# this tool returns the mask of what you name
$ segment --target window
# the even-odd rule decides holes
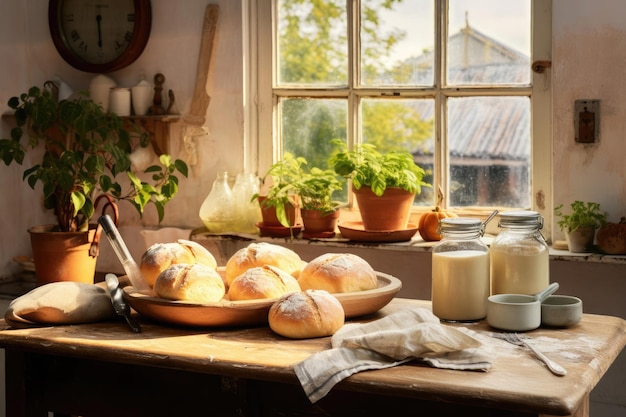
[[[350,145],[361,142],[372,143],[382,150],[398,148],[410,151],[418,164],[427,170],[433,189],[424,189],[414,202],[417,210],[436,205],[437,190],[442,190],[444,207],[455,208],[467,213],[483,213],[494,208],[531,208],[542,212],[549,227],[551,215],[547,201],[550,197],[550,98],[549,71],[533,72],[531,64],[538,60],[549,60],[551,37],[551,2],[539,0],[316,0],[261,0],[247,4],[256,20],[250,32],[251,74],[259,75],[249,83],[254,93],[249,101],[257,110],[253,116],[258,123],[249,135],[258,137],[258,170],[263,173],[285,151],[305,156],[311,165],[322,166],[332,149],[330,140],[341,139]]]

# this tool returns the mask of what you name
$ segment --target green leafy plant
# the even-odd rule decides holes
[[[301,201],[302,209],[309,210],[320,210],[325,214],[335,211],[341,204],[337,201],[333,200],[333,193],[343,188],[343,183],[338,177],[334,170],[330,169],[321,169],[317,167],[311,167],[310,169],[302,171],[299,179],[296,184],[296,189]]]
[[[577,200],[570,204],[571,214],[563,214],[563,204],[557,206],[554,210],[555,215],[560,218],[557,223],[561,230],[570,233],[581,227],[588,226],[592,226],[598,228],[607,223],[607,217],[606,213],[600,210],[600,204],[593,202],[583,202]]]
[[[274,163],[263,177],[261,182],[269,184],[268,191],[262,200],[260,200],[261,207],[274,207],[276,211],[276,216],[279,222],[285,227],[291,227],[287,214],[286,206],[291,205],[297,206],[297,194],[298,190],[297,185],[302,172],[302,166],[307,164],[305,157],[296,157],[289,153],[285,153],[282,159]],[[252,199],[259,199],[259,194],[255,194]]]
[[[187,165],[181,160],[173,160],[170,155],[160,155],[160,165],[149,166],[143,173],[151,173],[152,184],[142,181],[131,169],[131,159],[132,143],[128,127],[122,119],[114,114],[104,112],[100,106],[84,95],[77,98],[57,101],[48,89],[34,86],[28,92],[8,100],[9,107],[15,111],[16,126],[11,131],[11,138],[0,140],[0,157],[7,166],[14,162],[22,166],[27,151],[42,145],[45,150],[42,159],[24,171],[23,178],[33,190],[38,182],[42,185],[45,208],[53,209],[57,218],[59,231],[86,231],[90,220],[94,216],[96,199],[103,195],[108,196],[113,201],[128,201],[142,214],[149,203],[155,204],[160,222],[164,215],[164,207],[178,191],[177,171],[187,177]],[[140,146],[145,147],[149,145],[149,135],[138,130]],[[119,177],[125,177],[127,184],[122,185]]]
[[[413,193],[420,194],[423,186],[432,186],[422,180],[425,174],[424,169],[415,164],[413,157],[408,151],[392,151],[385,153],[379,152],[373,144],[360,144],[349,150],[344,142],[336,140],[332,142],[339,146],[339,150],[331,156],[329,161],[335,172],[340,175],[350,179],[355,189],[359,189],[363,186],[370,186],[375,195],[381,196],[387,187],[397,187]]]

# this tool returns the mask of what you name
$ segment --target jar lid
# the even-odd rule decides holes
[[[535,211],[525,210],[511,210],[500,213],[500,221],[499,226],[532,226],[537,227],[541,229],[543,226],[543,217],[539,213]]]
[[[480,220],[471,218],[455,217],[457,218],[445,218],[440,220],[440,227],[442,232],[460,232],[467,231],[480,230],[482,223]]]

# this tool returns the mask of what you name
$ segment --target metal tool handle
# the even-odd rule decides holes
[[[521,339],[525,346],[529,348],[550,370],[553,373],[558,376],[563,376],[567,374],[567,371],[561,366],[550,359],[525,340]]]
[[[121,262],[125,272],[126,272],[132,285],[136,291],[146,293],[150,292],[150,288],[142,274],[138,266],[132,257],[117,228],[109,216],[105,214],[99,218],[99,222],[102,226],[116,254]]]

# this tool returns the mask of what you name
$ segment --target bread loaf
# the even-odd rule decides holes
[[[282,246],[264,242],[255,242],[237,251],[227,262],[225,269],[226,280],[229,287],[233,280],[247,270],[251,268],[269,265],[277,267],[297,278],[305,263],[298,254],[291,250]]]
[[[348,253],[328,253],[319,256],[311,261],[305,266],[300,274],[298,281],[302,290],[313,289],[319,289],[328,291],[330,293],[340,293],[361,291],[373,289],[377,288],[378,284],[376,273],[367,261],[356,255]]]
[[[278,268],[270,265],[251,268],[247,270],[242,274],[234,279],[228,288],[228,298],[233,301],[242,300],[265,299],[274,299],[295,291],[300,291],[300,287],[297,281],[293,276]]]
[[[200,263],[193,264],[174,264],[160,273],[155,282],[154,289],[158,296],[170,300],[180,300],[191,301],[199,303],[211,303],[219,301],[225,296],[225,287],[222,279],[215,269]]]
[[[270,307],[268,318],[270,328],[278,334],[287,337],[297,339],[331,336],[342,327],[345,321],[345,313],[341,304],[334,296],[323,290],[306,290],[308,291],[291,293],[282,297]]]
[[[140,269],[147,283],[153,288],[159,274],[174,264],[189,264],[200,263],[213,269],[217,269],[217,262],[214,256],[206,249],[202,246],[194,242],[183,240],[177,242],[167,243],[157,243],[152,245],[146,250],[142,256],[140,264]]]

